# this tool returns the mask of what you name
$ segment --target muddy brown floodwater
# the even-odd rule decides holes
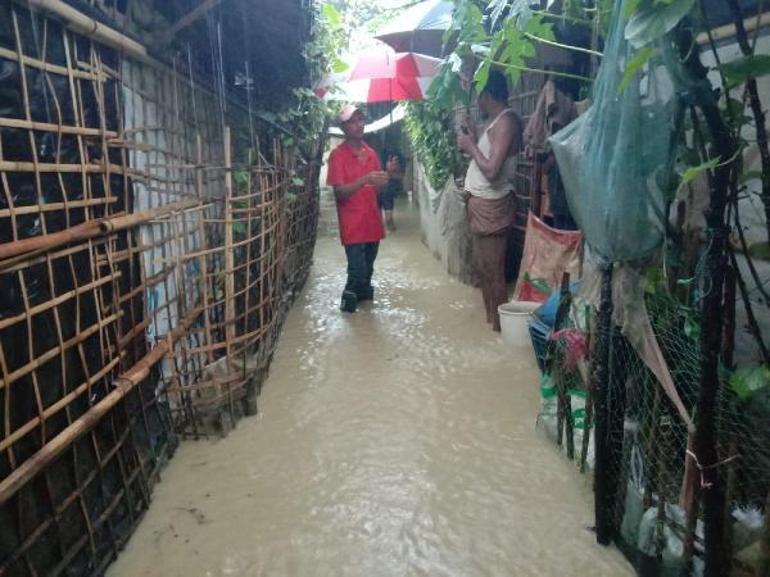
[[[399,231],[383,242],[377,263],[375,303],[352,315],[342,315],[336,307],[344,278],[344,253],[333,234],[333,220],[325,212],[311,278],[287,320],[269,377],[259,400],[260,415],[242,420],[226,439],[183,443],[156,486],[151,509],[109,573],[108,577],[212,577],[229,576],[312,577],[433,577],[622,576],[635,574],[616,549],[596,546],[592,531],[592,495],[586,480],[534,427],[538,406],[538,375],[530,350],[514,351],[486,327],[480,293],[449,278],[420,241],[416,216],[403,211],[397,215]]]

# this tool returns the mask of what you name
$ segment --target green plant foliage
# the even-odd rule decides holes
[[[753,367],[742,367],[737,369],[731,376],[729,380],[730,387],[739,399],[746,401],[757,392],[770,386],[770,368],[764,365]]]
[[[448,61],[447,63],[443,64],[437,76],[431,84],[427,94],[427,98],[435,108],[451,108],[457,100],[468,106],[470,104],[470,93],[462,88],[459,74],[456,72],[452,61]]]
[[[262,120],[279,128],[282,142],[284,146],[296,148],[307,158],[317,151],[318,145],[329,119],[334,111],[329,104],[318,97],[310,88],[302,87],[293,90],[291,96],[278,112],[259,111],[257,114]],[[311,39],[304,47],[304,55],[308,70],[309,81],[312,86],[333,72],[342,72],[348,66],[341,60],[341,55],[347,44],[343,16],[332,3],[316,4],[314,23]]]
[[[695,0],[633,0],[627,5],[626,14],[630,16],[625,32],[626,38],[633,47],[639,48],[659,39],[672,30],[683,18],[689,14],[695,4]]]
[[[646,46],[638,51],[628,62],[622,78],[618,88],[618,93],[621,94],[625,91],[633,77],[640,71],[649,60],[654,52],[654,48],[651,46]]]
[[[459,159],[454,140],[454,134],[451,128],[450,115],[447,109],[437,106],[435,102],[429,101],[409,102],[405,124],[416,156],[424,167],[430,183],[433,188],[440,189],[446,184],[447,180],[453,176],[455,169],[459,164]]]
[[[722,70],[729,88],[743,84],[749,78],[758,78],[765,75],[770,74],[770,55],[763,55],[756,54],[754,55],[740,58],[722,65]]]
[[[314,28],[311,42],[305,46],[305,57],[310,69],[312,82],[316,82],[331,72],[342,72],[347,68],[347,64],[340,58],[347,45],[347,37],[344,27],[344,17],[332,3],[324,3],[317,9]]]
[[[555,41],[551,24],[545,21],[543,13],[532,11],[530,0],[454,0],[453,24],[447,32],[446,39],[453,30],[458,30],[457,44],[453,54],[458,59],[476,58],[479,62],[473,75],[473,85],[478,93],[485,87],[491,68],[497,66],[504,70],[513,85],[519,81],[522,71],[527,69],[527,63],[535,54],[537,41]],[[443,99],[467,100],[467,93],[458,82],[453,84],[443,78],[435,95]],[[459,67],[454,65],[450,68],[455,75],[459,74]]]

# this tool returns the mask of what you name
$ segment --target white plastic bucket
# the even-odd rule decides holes
[[[513,301],[500,305],[498,309],[500,320],[502,336],[505,342],[517,347],[522,347],[531,343],[528,327],[528,321],[533,312],[542,305],[542,303],[526,301]]]

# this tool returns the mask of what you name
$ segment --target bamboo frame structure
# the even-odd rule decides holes
[[[317,163],[303,164],[277,142],[262,137],[263,154],[243,154],[246,145],[229,136],[228,124],[247,126],[237,110],[224,111],[215,94],[153,62],[80,35],[78,31],[15,3],[2,3],[0,19],[11,24],[11,43],[0,36],[0,65],[15,69],[8,82],[17,95],[15,115],[0,118],[0,433],[0,577],[15,575],[101,574],[122,547],[149,503],[153,485],[178,436],[200,437],[231,426],[241,414],[254,412],[254,399],[268,368],[286,312],[310,267],[317,223]]]

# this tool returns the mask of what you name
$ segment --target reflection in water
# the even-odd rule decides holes
[[[537,372],[529,350],[512,351],[485,325],[480,293],[449,279],[420,242],[415,219],[399,213],[400,231],[383,243],[377,265],[377,299],[354,315],[342,315],[336,307],[344,278],[344,255],[326,219],[322,225],[314,270],[285,327],[269,379],[260,398],[260,416],[244,420],[224,441],[184,443],[156,488],[153,505],[125,551],[109,572],[110,577],[162,576],[391,577],[398,576],[499,577],[604,575],[614,577],[634,574],[617,551],[593,544],[591,494],[586,482],[533,427],[538,407]]]

